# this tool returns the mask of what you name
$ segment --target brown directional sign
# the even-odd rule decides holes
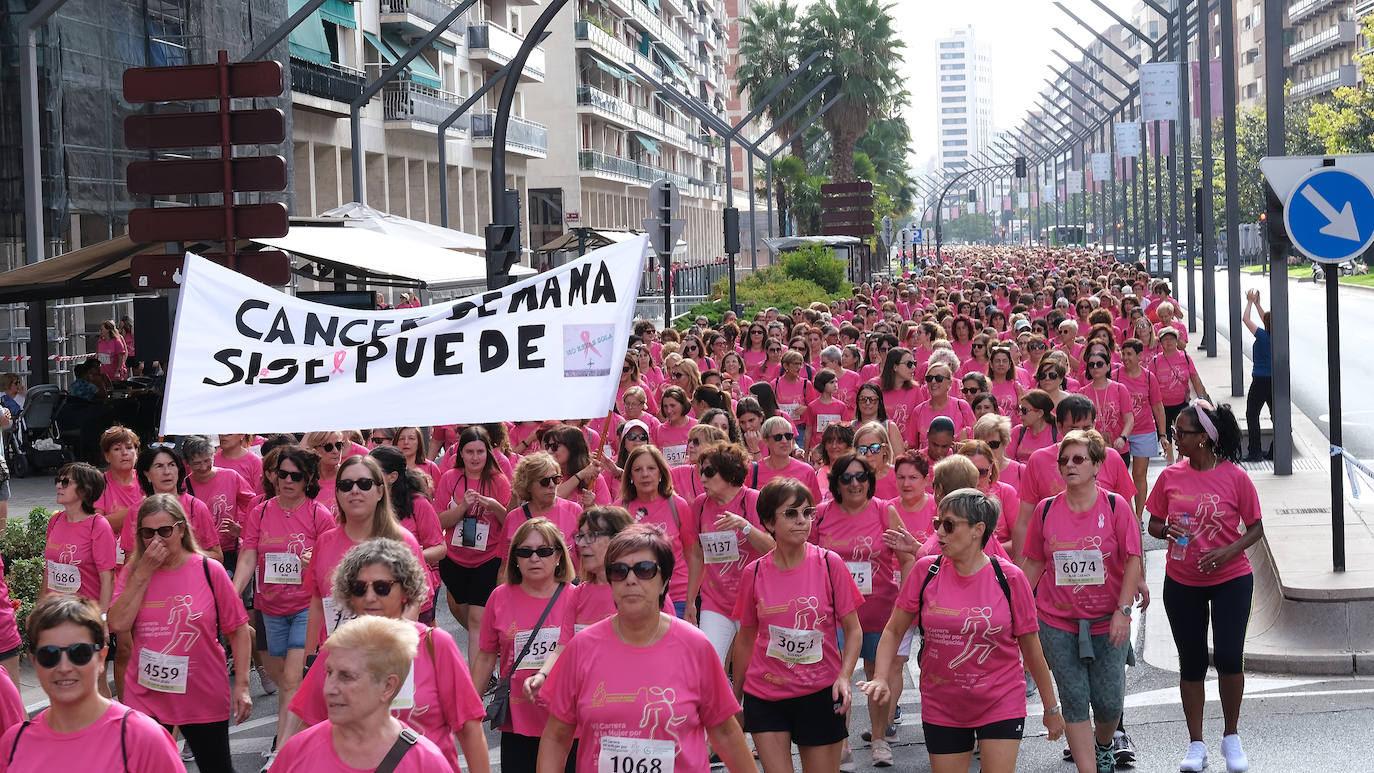
[[[284,286],[290,282],[290,265],[287,255],[279,251],[263,251],[254,253],[241,253],[234,256],[232,267],[228,256],[216,253],[206,254],[202,256],[219,264],[230,267],[247,276],[269,286]],[[140,289],[172,289],[180,286],[185,255],[166,255],[144,254],[134,256],[131,261],[130,276],[133,287]]]
[[[195,112],[129,116],[124,120],[125,146],[131,149],[164,149],[185,148],[221,144],[222,130],[220,112]],[[229,144],[276,144],[285,141],[285,122],[283,112],[278,109],[230,111]]]
[[[229,235],[225,208],[220,206],[174,207],[132,210],[129,215],[129,235],[136,242],[222,241]],[[277,238],[286,236],[289,228],[286,207],[279,203],[232,206],[234,239],[257,238]]]
[[[871,223],[872,219],[872,214],[871,210],[859,209],[854,210],[827,210],[822,212],[822,223]]]
[[[823,206],[827,209],[845,209],[858,208],[871,209],[874,204],[874,198],[870,195],[842,195],[840,196],[827,196],[823,198]]]
[[[860,237],[861,238],[873,235],[876,231],[874,224],[871,221],[866,223],[850,224],[822,224],[822,235],[839,235]]]
[[[229,183],[224,176],[223,160],[219,159],[197,159],[135,162],[128,165],[126,183],[131,194],[176,195],[221,192]],[[232,188],[237,191],[279,191],[286,187],[286,162],[281,156],[231,158]]]
[[[229,64],[227,68],[227,94],[221,94],[220,65],[214,64],[126,69],[123,76],[123,91],[126,101],[131,103],[218,99],[222,96],[233,98],[268,97],[279,96],[283,90],[281,65],[273,60]]]
[[[821,186],[821,192],[824,195],[837,194],[850,194],[871,193],[873,189],[873,183],[869,181],[856,181],[847,183],[826,183]]]

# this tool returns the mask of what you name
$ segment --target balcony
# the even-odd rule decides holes
[[[623,100],[594,87],[588,86],[578,86],[576,97],[579,112],[590,112],[628,128],[635,128],[636,124],[635,112],[636,108]]]
[[[1294,25],[1320,11],[1337,4],[1338,0],[1299,0],[1288,6],[1289,23]]]
[[[686,189],[690,186],[689,179],[684,175],[660,169],[643,163],[593,150],[581,150],[578,154],[579,169],[593,172],[602,177],[638,185],[647,186],[660,179],[666,177],[681,189]]]
[[[463,96],[422,85],[405,78],[398,78],[385,84],[382,91],[384,121],[414,124],[425,124],[430,131],[449,116],[463,100]]]
[[[629,6],[633,19],[647,30],[651,36],[669,48],[672,53],[685,60],[690,53],[686,44],[681,37],[675,32],[659,17],[655,14],[640,0],[625,0],[625,4]]]
[[[474,61],[483,62],[498,68],[507,64],[515,57],[523,43],[523,37],[515,34],[489,21],[468,26],[468,43],[470,59]],[[530,52],[521,75],[521,82],[543,82],[545,74],[545,53],[543,47],[537,46]]]
[[[662,80],[664,76],[662,69],[636,50],[586,19],[575,22],[574,31],[575,40],[579,43],[584,43],[610,57],[613,62],[622,63],[632,63],[657,80]],[[653,88],[646,83],[646,88]]]
[[[1344,45],[1354,44],[1357,36],[1358,28],[1356,22],[1342,20],[1329,28],[1294,44],[1289,47],[1290,63],[1295,64],[1334,48]]]
[[[443,21],[458,3],[452,0],[379,0],[379,20],[382,25],[397,25],[406,27],[421,36]],[[459,42],[465,24],[460,21],[450,25],[439,38],[451,43]]]
[[[293,58],[290,60],[291,88],[294,95],[306,95],[324,100],[318,107],[325,111],[346,115],[353,100],[360,96],[365,85],[365,73],[340,65],[323,66]]]
[[[547,157],[548,138],[548,128],[542,124],[511,115],[508,120],[506,142],[506,150],[531,158],[543,159]],[[473,144],[475,148],[491,148],[493,143],[495,111],[484,113],[478,113],[471,116]]]
[[[1302,99],[1317,96],[1331,91],[1337,88],[1357,85],[1357,70],[1355,65],[1343,65],[1336,69],[1299,82],[1294,84],[1289,95],[1289,99]]]

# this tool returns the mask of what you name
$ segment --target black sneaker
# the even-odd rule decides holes
[[[1062,754],[1062,760],[1069,762],[1073,761],[1073,756],[1071,750],[1066,746]]]
[[[1256,453],[1249,453],[1241,460],[1246,463],[1256,463],[1264,461],[1266,457],[1262,454]]]
[[[1129,735],[1122,731],[1117,731],[1114,736],[1112,743],[1112,747],[1115,763],[1119,766],[1130,766],[1136,761],[1136,751]]]

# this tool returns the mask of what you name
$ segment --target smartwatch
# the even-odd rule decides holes
[[[752,525],[747,523],[744,527],[742,527],[740,531],[742,536],[747,537],[752,531]]]

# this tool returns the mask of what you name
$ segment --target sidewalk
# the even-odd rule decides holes
[[[1272,462],[1244,463],[1257,488],[1263,512],[1265,538],[1248,552],[1255,571],[1254,605],[1246,645],[1247,670],[1277,673],[1345,675],[1374,673],[1374,519],[1366,506],[1347,498],[1344,511],[1347,572],[1332,572],[1329,442],[1312,420],[1295,408],[1292,415],[1293,473],[1289,476],[1274,476]],[[1188,349],[1214,402],[1230,404],[1244,430],[1245,396],[1230,397],[1229,340],[1218,335],[1217,358],[1208,358],[1196,349],[1197,334]],[[1273,432],[1267,409],[1261,420],[1267,435]],[[1254,340],[1244,332],[1246,351]],[[1247,384],[1250,364],[1246,359]]]

